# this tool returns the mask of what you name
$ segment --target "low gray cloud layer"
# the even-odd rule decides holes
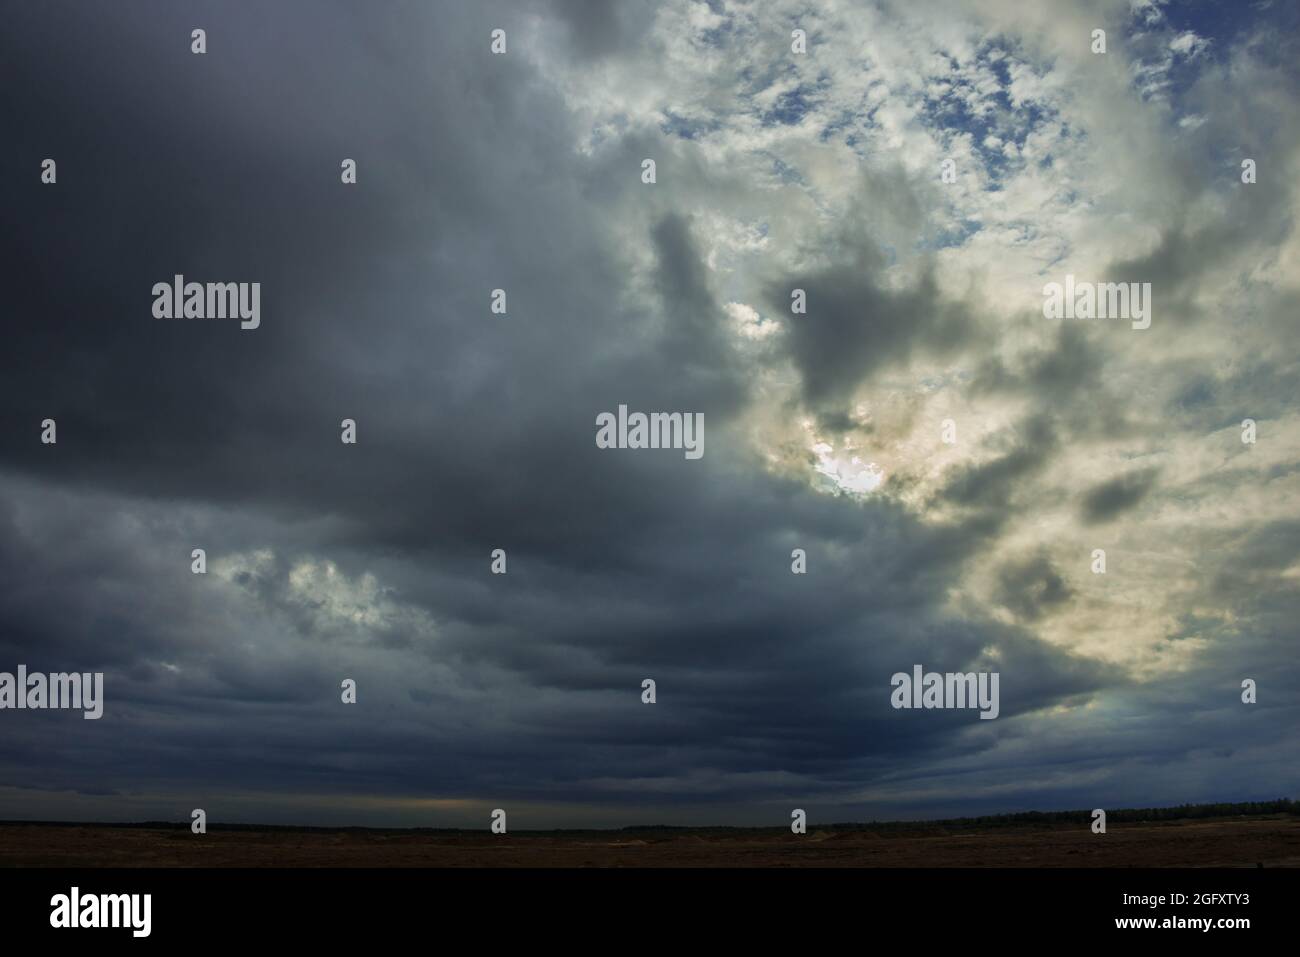
[[[1276,797],[1295,789],[1297,496],[1294,333],[1297,250],[1291,180],[1300,158],[1295,120],[1270,128],[1260,184],[1231,207],[1239,149],[1224,87],[1268,115],[1275,102],[1277,30],[1211,47],[1158,98],[1114,72],[1071,87],[1088,62],[1050,24],[1016,23],[1011,8],[771,5],[680,2],[656,4],[529,3],[233,6],[24,4],[11,14],[0,52],[20,80],[0,90],[6,140],[0,171],[13,228],[1,235],[9,318],[0,389],[0,669],[105,671],[106,716],[0,711],[0,818],[179,819],[204,806],[212,819],[485,826],[491,807],[510,807],[512,827],[650,822],[783,823],[795,805],[831,819]],[[1155,283],[1159,313],[1148,331],[1055,323],[1035,314],[1042,283],[1069,270]],[[1001,715],[891,709],[889,677],[914,666],[1001,673]],[[262,283],[262,326],[152,318],[150,287],[173,277]],[[618,407],[704,413],[706,454],[597,449],[594,416]],[[1174,214],[1150,222],[1110,209],[1144,178]],[[800,20],[825,42],[802,64],[773,68]],[[1110,72],[1124,62],[1128,3],[1114,4]],[[1135,156],[1168,158],[1178,175],[1130,174]],[[938,184],[939,156],[959,156],[960,186]],[[856,58],[854,29],[891,37]],[[1124,156],[1102,148],[1147,117]],[[1244,677],[1260,682],[1259,705],[1240,704]],[[1260,420],[1256,447],[1238,439],[1244,417]],[[192,28],[208,29],[208,54],[189,53]],[[57,186],[38,181],[44,157],[58,159]],[[357,185],[338,182],[344,156],[358,160]],[[507,29],[508,54],[487,52],[493,28]],[[1182,35],[1156,4],[1152,32]],[[207,549],[208,575],[190,574],[193,547]],[[492,548],[508,551],[508,574],[489,573]],[[640,182],[644,156],[658,157],[658,183]],[[57,446],[38,441],[45,417],[58,420]],[[358,681],[357,705],[339,702],[342,678]],[[794,287],[808,290],[807,315],[789,312]],[[341,419],[357,421],[358,444],[339,442]],[[507,315],[488,311],[494,288],[508,291]],[[806,550],[808,574],[790,574],[792,549]],[[1094,548],[1107,550],[1107,575],[1089,571]]]

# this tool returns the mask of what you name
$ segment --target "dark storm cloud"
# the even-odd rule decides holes
[[[1013,433],[996,437],[993,457],[983,461],[953,468],[940,494],[941,498],[958,505],[1003,510],[1008,505],[1019,482],[1046,466],[1057,445],[1057,438],[1050,419],[1036,414],[1023,422]]]
[[[688,402],[702,403],[720,412],[733,411],[743,397],[744,384],[737,361],[728,341],[721,308],[709,287],[706,265],[693,237],[689,220],[678,214],[668,214],[654,226],[651,236],[657,259],[656,282],[662,301],[666,324],[661,346],[662,359],[667,366],[676,370],[678,388],[684,392]]]
[[[897,291],[880,286],[876,278],[885,261],[877,250],[864,251],[859,262],[832,267],[818,273],[790,276],[769,285],[764,294],[772,314],[785,317],[785,347],[800,375],[804,400],[815,410],[832,412],[848,401],[854,390],[880,368],[906,361],[915,354],[950,355],[966,342],[974,328],[962,305],[944,300],[932,273],[925,273],[912,287]],[[790,315],[793,289],[804,289],[807,295],[807,315]]]
[[[1044,551],[1021,560],[1008,563],[998,571],[998,601],[1025,621],[1034,621],[1071,598],[1073,591]]]
[[[1155,467],[1136,471],[1108,480],[1087,491],[1082,498],[1081,508],[1083,520],[1090,524],[1108,522],[1138,505],[1154,488],[1159,472]]]
[[[1023,356],[1017,356],[1011,368],[997,355],[984,360],[977,369],[971,385],[975,395],[1014,393],[1030,395],[1053,411],[1064,411],[1071,407],[1077,392],[1100,383],[1104,364],[1104,354],[1079,325],[1061,324],[1047,347],[1029,350]],[[1024,324],[1044,321],[1041,316],[1015,317],[1014,323]]]
[[[766,819],[759,803],[796,794],[841,802],[924,761],[953,762],[993,751],[997,736],[967,713],[903,714],[888,707],[890,674],[911,668],[1002,671],[1002,722],[1125,684],[1122,673],[1044,642],[1027,624],[1063,599],[1059,576],[1009,570],[1004,599],[1026,627],[948,607],[967,561],[979,557],[1023,481],[1045,465],[1059,441],[1050,415],[1033,416],[949,477],[942,497],[978,512],[963,524],[932,526],[894,500],[826,496],[776,475],[729,426],[751,395],[750,373],[727,335],[696,217],[672,207],[671,191],[636,192],[641,140],[605,158],[582,154],[575,119],[523,55],[489,56],[489,30],[505,26],[518,53],[530,19],[548,6],[498,3],[365,10],[354,5],[25,5],[10,14],[0,55],[22,81],[0,87],[6,142],[0,168],[14,229],[0,233],[11,316],[0,399],[0,666],[106,671],[106,717],[5,713],[0,748],[0,816],[36,816],[53,790],[102,794],[81,816],[132,816],[111,794],[152,794],[170,814],[252,793],[245,817],[263,816],[277,795],[427,797],[638,806],[712,802],[708,820]],[[773,281],[767,291],[808,405],[831,418],[872,374],[971,345],[975,320],[926,273],[901,290],[885,285],[885,255],[857,236],[841,264]],[[595,414],[618,406],[704,412],[706,457],[596,449]],[[150,288],[180,272],[195,281],[259,281],[263,324],[152,319]],[[635,46],[649,5],[557,4],[574,53],[595,62]],[[1095,382],[1098,360],[1063,334],[1058,349],[1007,375],[1010,388],[1064,394]],[[624,241],[645,251],[647,295],[636,294]],[[58,187],[41,187],[35,174],[47,154],[59,160]],[[790,288],[808,290],[808,316],[788,316]],[[190,548],[208,549],[209,574],[190,575]],[[209,54],[189,54],[189,30],[208,29]],[[904,228],[918,207],[895,195],[891,214]],[[509,574],[489,575],[489,551],[508,550]],[[338,702],[343,676],[358,680],[358,705]],[[358,185],[339,184],[342,158],[358,160]],[[58,445],[39,444],[44,417],[58,419]],[[659,681],[659,705],[640,704],[643,678]],[[357,420],[359,444],[340,444],[339,421]],[[791,549],[808,551],[809,574],[790,574]],[[492,289],[508,291],[508,315],[488,312]]]
[[[71,66],[30,101],[7,93],[18,156],[58,155],[58,192],[18,185],[13,201],[29,232],[4,238],[19,316],[2,397],[9,535],[1,556],[5,581],[41,582],[4,594],[6,658],[108,672],[111,703],[89,772],[122,787],[448,795],[507,794],[522,800],[632,799],[645,775],[661,779],[667,801],[713,774],[713,796],[751,801],[792,776],[864,782],[893,756],[943,750],[962,715],[908,724],[887,706],[889,676],[921,655],[931,667],[972,668],[982,649],[999,645],[1024,684],[1002,706],[1008,717],[1054,696],[1099,686],[1100,675],[991,623],[948,624],[931,606],[970,544],[882,504],[857,506],[772,479],[721,428],[746,391],[688,217],[669,212],[647,227],[655,262],[653,315],[623,310],[618,263],[580,197],[587,168],[569,144],[561,106],[527,77],[520,59],[491,58],[450,36],[488,32],[489,11],[427,33],[432,51],[369,21],[361,44],[346,41],[351,19],[316,18],[288,33],[212,10],[207,58],[188,59],[189,16],[161,7],[137,18],[78,22],[51,38],[30,11],[10,36],[9,52],[33,74],[42,58],[108,57],[107,97],[130,108],[105,111]],[[897,296],[846,270],[811,279],[814,324],[795,343],[810,379],[838,393],[879,363],[958,336],[958,315],[938,301],[931,279]],[[594,447],[594,415],[617,406],[704,410],[709,454],[700,462],[602,452]],[[193,280],[262,282],[262,327],[152,319],[150,287],[178,272]],[[2,768],[5,783],[85,784],[39,721],[28,714]],[[358,679],[358,718],[339,710],[338,680]],[[791,546],[807,548],[816,573],[796,579],[787,567]],[[209,577],[189,575],[189,548],[208,547]],[[509,576],[487,575],[490,548],[508,548]],[[658,679],[664,705],[640,705],[640,680]],[[59,420],[58,446],[35,442],[43,416]],[[342,157],[358,159],[358,186],[339,185]],[[338,442],[341,418],[358,420],[359,445]],[[488,313],[489,291],[507,289],[508,316]],[[349,598],[370,572],[381,592]],[[753,777],[749,792],[727,783],[729,774]]]
[[[1300,522],[1288,520],[1265,523],[1253,523],[1225,540],[1223,535],[1215,546],[1222,559],[1206,570],[1207,580],[1203,586],[1216,603],[1226,608],[1241,608],[1244,614],[1256,603],[1262,601],[1296,603],[1295,588],[1286,582],[1286,571],[1300,561]]]
[[[605,0],[550,0],[550,7],[564,26],[571,50],[583,61],[598,61],[623,51],[640,40],[641,33],[653,12],[653,5],[648,3],[612,3]]]
[[[590,800],[589,777],[607,778],[601,794],[626,801],[638,796],[637,778],[651,773],[681,784],[704,768],[723,775],[765,771],[864,782],[882,765],[946,749],[962,715],[909,723],[885,705],[889,675],[919,659],[936,668],[970,668],[991,642],[1001,649],[1001,667],[1018,682],[1003,693],[1007,716],[1098,686],[1100,672],[1020,634],[978,624],[944,623],[928,610],[934,589],[950,576],[963,548],[951,532],[924,533],[901,514],[864,509],[864,526],[826,538],[807,531],[798,539],[825,568],[803,580],[789,575],[778,540],[787,534],[760,520],[778,501],[758,499],[732,505],[716,527],[744,526],[753,532],[727,536],[725,557],[682,528],[679,549],[665,547],[651,566],[611,587],[574,572],[540,575],[516,566],[508,592],[473,574],[438,601],[435,634],[416,636],[396,675],[370,649],[346,647],[347,629],[312,627],[310,602],[291,594],[282,568],[234,578],[234,587],[218,591],[128,532],[148,523],[124,522],[111,585],[127,601],[144,602],[157,630],[132,634],[129,649],[144,665],[134,673],[112,663],[125,641],[110,642],[72,614],[86,578],[111,591],[102,569],[75,581],[60,575],[35,540],[24,540],[13,561],[51,584],[47,601],[65,612],[13,654],[43,649],[51,668],[72,661],[108,668],[115,697],[104,727],[116,730],[113,769],[95,767],[114,781],[157,782],[156,751],[182,752],[164,780],[201,789],[256,788],[273,772],[277,786],[334,792],[481,793],[487,788],[521,799]],[[24,715],[22,726],[33,746],[16,748],[9,773],[36,766],[55,729]],[[357,677],[365,710],[349,721],[333,703],[339,674]],[[800,503],[792,520],[810,529],[834,517],[834,499]],[[659,680],[662,708],[645,709],[636,698],[640,678]],[[718,798],[760,800],[773,786],[754,783],[744,792],[715,784]],[[59,654],[55,632],[79,638],[80,646]],[[37,541],[55,519],[32,516]],[[81,516],[65,501],[72,518],[94,529],[94,511]],[[55,780],[74,780],[80,771],[58,765]],[[382,715],[389,726],[377,741],[372,721]],[[393,707],[398,691],[421,707]],[[896,543],[886,556],[872,554],[882,540]],[[73,551],[86,546],[74,536],[63,537]]]

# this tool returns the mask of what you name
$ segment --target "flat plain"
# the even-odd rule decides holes
[[[504,835],[458,830],[310,829],[211,825],[205,835],[193,835],[187,825],[103,825],[0,822],[0,867],[347,867],[370,868],[425,867],[631,867],[854,867],[858,868],[1003,867],[1300,867],[1300,818],[1286,814],[1154,822],[1111,823],[1106,834],[1093,834],[1087,824],[949,826],[933,824],[837,825],[794,836],[788,829],[654,828],[594,831],[518,831]]]

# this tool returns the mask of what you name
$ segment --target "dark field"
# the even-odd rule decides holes
[[[0,823],[0,867],[876,867],[1300,867],[1300,821],[1293,814],[1164,822],[1112,823],[1105,835],[1093,835],[1086,823],[1031,826],[946,827],[926,824],[812,829],[800,837],[784,829],[653,829],[614,831],[519,832],[503,835],[468,831],[242,828],[213,826],[206,835],[191,835],[188,826],[122,826]]]

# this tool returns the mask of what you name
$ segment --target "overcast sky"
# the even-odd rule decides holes
[[[199,806],[213,821],[487,827],[492,808],[506,808],[511,827],[786,823],[797,806],[818,822],[1296,797],[1300,749],[1300,433],[1297,12],[1291,4],[1056,0],[535,2],[150,3],[11,3],[0,35],[5,331],[0,380],[0,670],[105,672],[105,714],[0,710],[0,818],[184,821]],[[178,274],[195,281],[261,282],[261,325],[153,318],[151,287]],[[1152,325],[1043,318],[1043,285],[1076,279],[1152,283]],[[891,674],[925,669],[1000,673],[1000,715],[890,707]],[[596,448],[596,415],[618,408],[703,413],[705,454]],[[207,549],[207,575],[190,573],[194,547]],[[357,421],[357,444],[340,442],[341,419]],[[57,445],[40,442],[44,418],[57,420]],[[489,311],[494,288],[507,290],[506,315]],[[42,159],[57,160],[57,183],[41,183]],[[507,574],[490,573],[494,548],[506,549]],[[342,679],[357,681],[357,704],[340,701]],[[191,53],[192,29],[206,29],[207,53]],[[657,703],[641,703],[642,679],[657,681]],[[807,314],[791,313],[793,288],[806,290]],[[343,159],[356,159],[357,184],[341,183]],[[1258,703],[1241,702],[1243,679],[1258,682]]]

